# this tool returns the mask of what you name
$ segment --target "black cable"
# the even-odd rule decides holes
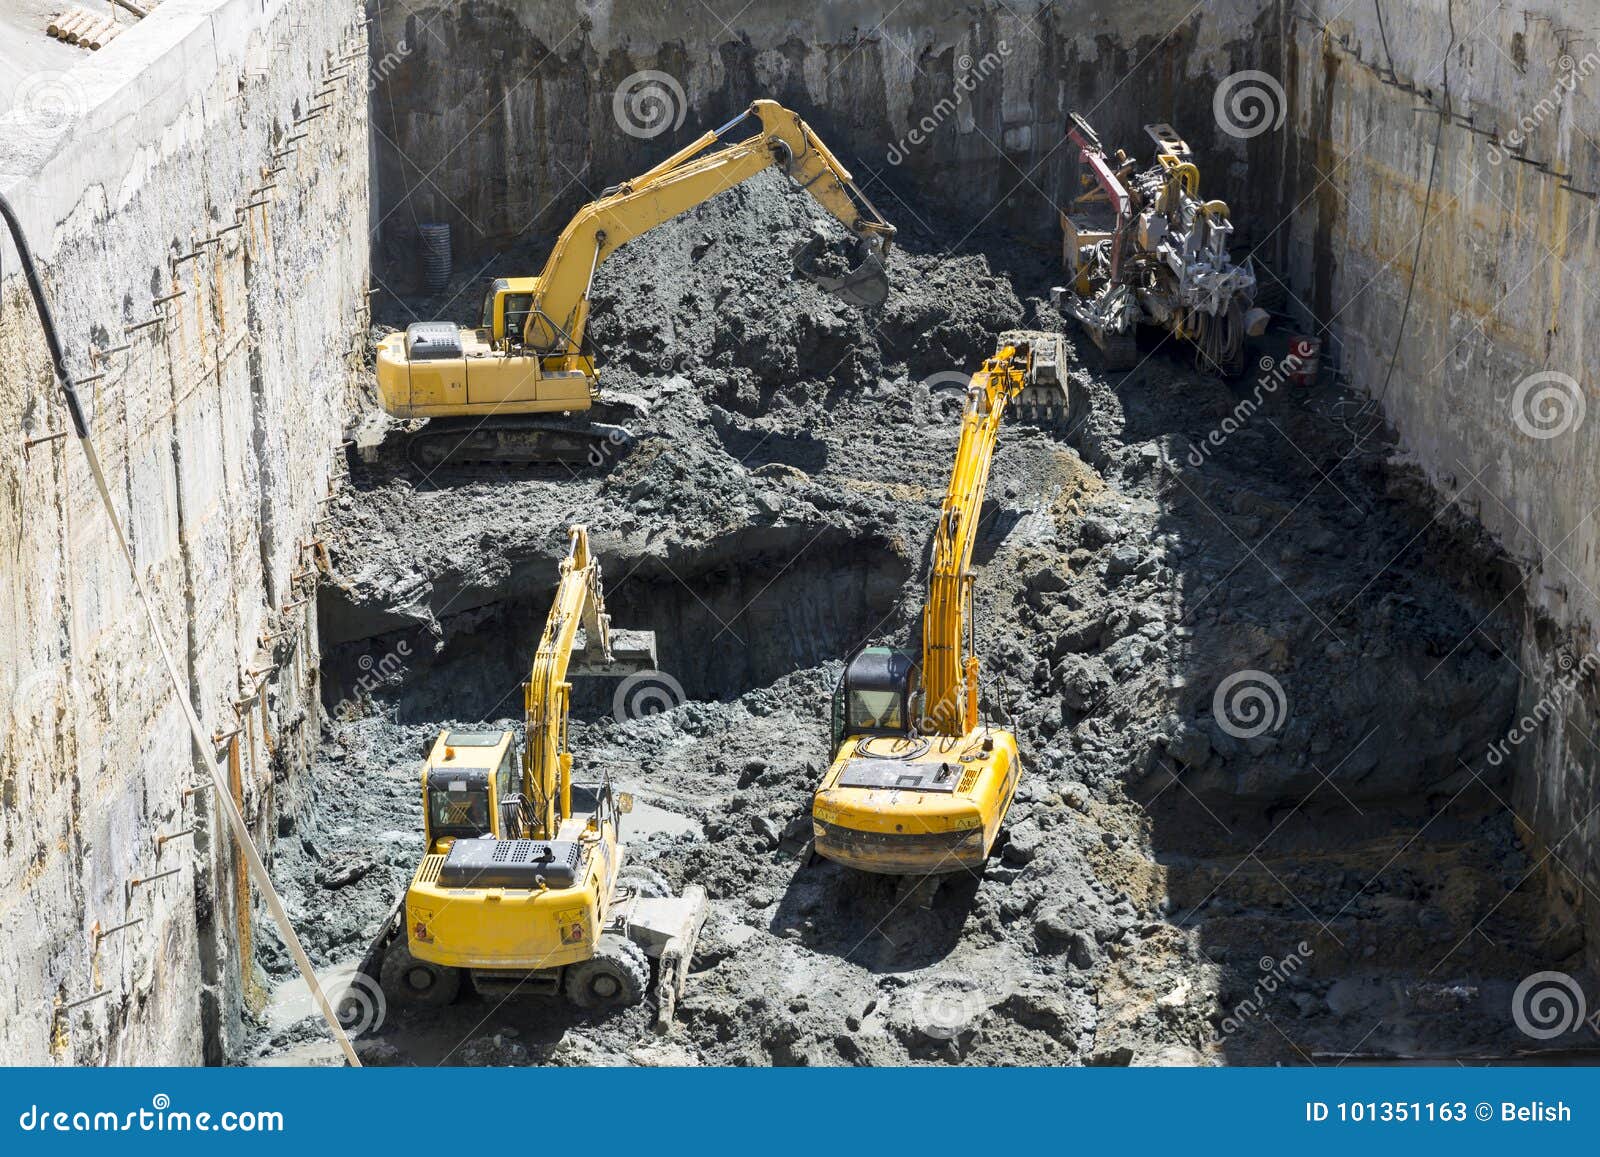
[[[1389,75],[1393,77],[1394,73],[1393,59],[1387,36],[1381,0],[1373,0],[1381,40],[1384,48]]]
[[[81,439],[88,437],[88,428],[74,387],[66,369],[65,358],[51,310],[43,291],[33,259],[17,216],[6,198],[0,194],[0,214],[5,220],[18,253],[24,274],[34,301],[58,382],[63,393],[76,436]]]
[[[1446,13],[1450,31],[1450,41],[1443,59],[1442,97],[1444,106],[1439,112],[1421,220],[1414,249],[1412,268],[1399,326],[1382,387],[1372,404],[1375,409],[1381,406],[1394,374],[1410,311],[1419,267],[1421,252],[1431,207],[1444,124],[1450,116],[1451,106],[1449,75],[1449,59],[1456,44],[1456,32],[1453,20],[1453,0],[1447,0]],[[1376,423],[1361,440],[1378,428]],[[1378,423],[1382,422],[1381,414]]]

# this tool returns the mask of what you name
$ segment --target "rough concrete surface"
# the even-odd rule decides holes
[[[277,173],[273,190],[255,192],[331,61],[354,32],[355,8],[337,3],[170,0],[138,27],[61,73],[29,73],[27,98],[0,107],[0,184],[20,215],[50,296],[71,371],[81,386],[102,463],[191,694],[208,728],[238,743],[230,778],[259,839],[274,830],[277,800],[316,742],[316,623],[291,593],[331,470],[346,396],[352,321],[366,285],[366,108],[360,80],[346,86]],[[0,1056],[10,1063],[221,1063],[238,1044],[242,1009],[265,995],[251,973],[249,895],[235,851],[218,832],[189,736],[76,443],[56,440],[24,452],[23,441],[67,428],[40,329],[9,239],[0,244],[0,588],[0,841],[0,975]],[[104,993],[66,1015],[54,1007]]]
[[[881,315],[864,318],[789,276],[786,255],[816,211],[774,175],[729,193],[623,249],[600,273],[594,324],[607,387],[649,400],[638,449],[594,472],[423,477],[412,468],[358,470],[339,504],[332,555],[339,578],[322,596],[328,725],[307,804],[277,850],[321,966],[349,964],[405,885],[420,850],[418,752],[439,727],[487,720],[511,727],[568,522],[591,526],[617,624],[657,630],[661,667],[683,687],[683,702],[657,715],[618,709],[607,686],[581,700],[572,740],[580,780],[606,775],[679,822],[634,836],[630,852],[681,885],[705,885],[714,907],[672,1038],[652,1038],[645,1010],[591,1018],[544,999],[478,1000],[426,1015],[392,1009],[359,1046],[374,1063],[1084,1064],[1303,1063],[1321,1053],[1454,1056],[1510,1052],[1528,1043],[1510,1024],[1508,990],[1530,969],[1581,962],[1582,930],[1549,922],[1501,796],[1508,782],[1483,756],[1517,696],[1515,571],[1472,526],[1436,501],[1384,436],[1354,448],[1336,389],[1269,388],[1258,419],[1196,465],[1188,456],[1248,391],[1194,373],[1181,353],[1158,349],[1132,374],[1107,376],[1075,345],[1071,383],[1091,397],[1091,419],[1070,437],[1011,423],[1003,433],[978,553],[977,608],[988,712],[1018,729],[1027,768],[1001,849],[981,875],[952,878],[927,910],[896,903],[894,883],[803,859],[810,794],[828,758],[826,706],[843,657],[861,641],[913,637],[933,520],[954,451],[955,428],[927,403],[928,375],[978,363],[1006,327],[1060,323],[1045,304],[1049,260],[997,232],[955,257],[948,236],[909,227],[890,265],[895,287]],[[1287,693],[1277,724],[1243,740],[1221,727],[1212,698],[1222,679],[1247,668],[1270,673]],[[324,1055],[313,1023],[263,1028],[253,1048],[262,1062]],[[1282,520],[1269,556],[1253,557],[1249,543]],[[283,954],[263,943],[263,965],[285,979]],[[448,294],[392,313],[449,307]]]

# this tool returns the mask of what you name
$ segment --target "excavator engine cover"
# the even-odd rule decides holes
[[[572,887],[577,882],[581,856],[580,844],[570,841],[475,839],[460,839],[455,842],[439,872],[437,883],[442,887],[485,888],[537,888],[542,884],[553,889]]]
[[[405,335],[407,357],[415,361],[459,360],[465,356],[459,329],[454,324],[446,322],[419,322],[408,326]]]

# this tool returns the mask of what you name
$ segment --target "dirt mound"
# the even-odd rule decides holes
[[[617,624],[660,631],[660,664],[683,692],[677,707],[642,719],[614,709],[608,686],[579,695],[572,738],[580,780],[610,775],[644,804],[629,849],[678,885],[703,884],[714,904],[671,1046],[649,1041],[643,1010],[593,1019],[539,999],[391,1016],[363,1047],[390,1063],[1177,1063],[1288,1060],[1359,1047],[1508,1047],[1510,1024],[1486,994],[1526,965],[1570,953],[1523,892],[1500,904],[1516,842],[1482,754],[1515,705],[1517,613],[1502,564],[1376,443],[1357,447],[1329,413],[1337,393],[1274,388],[1220,446],[1209,438],[1242,395],[1157,349],[1132,373],[1108,378],[1075,342],[1067,371],[1092,401],[1091,422],[1071,438],[1017,424],[1003,432],[975,562],[986,714],[1019,732],[1026,770],[1000,851],[979,875],[953,877],[926,910],[897,902],[894,883],[803,859],[809,797],[829,757],[825,708],[844,655],[865,640],[912,641],[930,541],[958,432],[928,404],[927,375],[974,369],[1007,327],[1060,323],[1044,306],[1052,271],[1017,243],[953,255],[910,229],[889,263],[894,290],[882,311],[861,315],[792,276],[788,254],[812,229],[816,208],[773,176],[741,187],[625,247],[598,275],[593,326],[606,384],[649,405],[637,450],[598,469],[538,476],[452,478],[357,470],[332,538],[341,585],[323,590],[325,741],[302,809],[277,846],[278,870],[311,952],[323,965],[345,960],[404,886],[420,847],[417,753],[440,726],[512,716],[571,521],[590,525]],[[1218,689],[1238,674],[1267,675],[1264,728],[1217,707]],[[304,1027],[259,1037],[264,1057],[291,1049]],[[1503,926],[1492,952],[1469,933],[1488,914]],[[1382,975],[1398,994],[1380,1011],[1362,987]],[[285,963],[267,946],[261,962],[279,976]]]

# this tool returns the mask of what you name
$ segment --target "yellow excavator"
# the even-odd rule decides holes
[[[489,285],[475,329],[437,322],[418,323],[380,339],[376,359],[378,394],[385,412],[398,419],[430,418],[428,426],[410,441],[410,459],[426,469],[449,463],[521,464],[544,461],[583,462],[617,453],[633,440],[623,427],[569,417],[591,411],[600,418],[616,407],[598,406],[596,361],[586,335],[594,277],[601,263],[621,245],[773,166],[782,170],[846,228],[858,242],[854,266],[828,271],[826,245],[816,236],[794,251],[795,271],[852,304],[865,308],[882,304],[889,290],[884,263],[895,232],[856,185],[850,174],[797,114],[770,100],[757,100],[740,116],[707,133],[641,175],[611,188],[581,208],[564,228],[538,277],[499,278]],[[751,118],[760,124],[756,134],[708,152]]]
[[[862,648],[849,659],[832,701],[833,760],[815,794],[812,811],[815,853],[858,870],[931,881],[962,868],[978,872],[991,851],[1014,795],[1021,769],[1015,736],[979,718],[979,660],[975,652],[972,556],[1000,425],[1008,405],[1030,390],[1067,410],[1065,381],[1058,377],[1062,351],[1060,334],[1017,330],[1002,336],[1002,346],[969,381],[955,464],[937,521],[920,655],[880,644]]]
[[[425,852],[406,894],[364,960],[362,970],[379,977],[384,991],[400,1005],[435,1007],[455,1001],[465,977],[482,994],[562,994],[577,1007],[592,1009],[633,1004],[645,996],[655,960],[658,1027],[669,1027],[707,911],[705,892],[695,885],[673,899],[660,876],[642,866],[625,866],[621,817],[632,810],[631,795],[613,792],[609,779],[589,787],[574,785],[568,739],[569,675],[614,676],[655,669],[654,633],[613,631],[604,605],[600,567],[583,526],[572,526],[557,593],[525,687],[525,739],[519,761],[512,731],[445,731],[430,746],[422,771]]]

